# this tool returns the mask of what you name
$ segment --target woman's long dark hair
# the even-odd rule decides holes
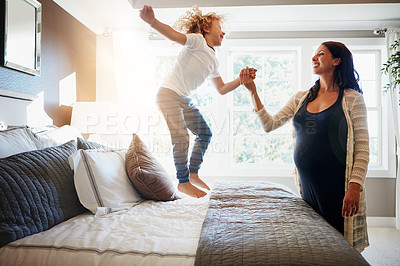
[[[362,91],[358,84],[359,76],[356,70],[354,69],[353,58],[352,54],[349,50],[343,43],[330,41],[321,44],[328,48],[334,59],[335,58],[340,58],[341,62],[335,69],[334,74],[334,78],[333,82],[338,85],[340,90],[353,89],[358,92],[362,93]],[[310,101],[314,100],[317,96],[320,86],[320,80],[318,79],[310,90]]]

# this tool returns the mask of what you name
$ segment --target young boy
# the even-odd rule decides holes
[[[189,11],[178,21],[177,26],[184,34],[157,20],[151,6],[144,6],[140,13],[140,17],[154,29],[169,39],[184,46],[176,61],[175,65],[163,82],[157,96],[157,103],[167,123],[171,136],[173,147],[173,156],[179,182],[178,190],[192,197],[199,198],[203,197],[207,194],[203,189],[209,190],[207,184],[200,179],[198,174],[203,158],[212,136],[211,130],[196,106],[191,102],[190,93],[196,89],[209,77],[219,93],[223,95],[237,88],[241,83],[239,78],[225,84],[218,71],[218,62],[215,55],[215,47],[220,46],[225,35],[220,24],[223,17],[212,12],[205,15],[196,7]],[[189,137],[188,128],[196,137],[189,163],[188,159]],[[251,74],[254,79],[256,69],[251,69]]]

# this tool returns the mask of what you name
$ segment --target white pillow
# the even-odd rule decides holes
[[[24,152],[40,149],[42,147],[36,138],[35,138],[30,130],[25,127],[19,127],[3,131],[0,131],[0,158],[4,158],[12,155]]]
[[[73,127],[68,125],[61,126],[63,127],[36,133],[36,135],[39,139],[41,143],[42,147],[41,146],[42,150],[44,148],[61,145],[71,140],[77,140],[77,137],[83,138],[82,134],[79,131],[79,130]]]
[[[125,151],[86,150],[80,149],[69,157],[69,162],[71,167],[74,171],[74,179],[75,185],[79,199],[83,206],[95,214],[100,215],[115,211],[132,207],[139,202],[141,198],[134,188],[130,181],[125,169]]]

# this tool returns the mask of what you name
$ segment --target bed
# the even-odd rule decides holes
[[[217,182],[212,185],[212,190],[205,198],[195,199],[176,193],[169,182],[158,177],[165,175],[160,169],[155,169],[154,160],[135,134],[132,141],[135,152],[131,158],[126,152],[125,160],[137,159],[132,165],[123,163],[120,154],[81,140],[72,134],[76,140],[60,139],[44,148],[32,148],[0,159],[1,186],[0,191],[1,214],[0,219],[0,235],[3,245],[0,249],[0,265],[368,265],[364,258],[334,229],[328,224],[300,198],[288,188],[279,184],[267,182]],[[80,179],[75,179],[78,172],[73,155],[87,149],[84,156],[95,155],[101,166],[94,174],[100,174],[110,168],[105,164],[114,160],[119,163],[118,169],[125,169],[131,182],[133,203],[122,208],[106,208],[97,204],[99,199],[81,198]],[[19,222],[24,223],[34,216],[40,220],[40,228],[26,224],[15,229],[17,221],[10,225],[14,211],[16,217],[22,217]],[[0,122],[7,118],[7,125],[14,121],[9,115],[4,116],[4,110],[0,110]],[[30,201],[45,206],[34,214]],[[131,179],[132,169],[140,170],[141,178]],[[13,167],[19,164],[23,166],[28,162],[34,171],[25,166],[13,171]],[[163,193],[158,190],[160,182],[168,193],[158,198]],[[16,173],[19,184],[12,187],[14,172]],[[7,96],[0,101],[17,100]],[[20,131],[31,132],[25,126]],[[36,192],[39,183],[43,189]],[[151,171],[145,171],[147,166],[152,167]],[[28,134],[25,138],[35,138]],[[148,165],[142,163],[147,159]],[[16,191],[22,187],[21,192]]]
[[[362,256],[351,246],[347,242],[341,234],[332,227],[303,200],[287,187],[276,183],[259,181],[261,182],[217,182],[214,187],[209,206],[203,225],[196,256],[195,265],[369,265]]]

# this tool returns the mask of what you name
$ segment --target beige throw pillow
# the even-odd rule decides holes
[[[164,201],[169,201],[179,199],[176,193],[175,187],[170,177],[162,166],[151,153],[145,145],[135,133],[133,137],[126,155],[125,163],[127,172],[130,179],[136,189],[143,198],[151,200]]]

